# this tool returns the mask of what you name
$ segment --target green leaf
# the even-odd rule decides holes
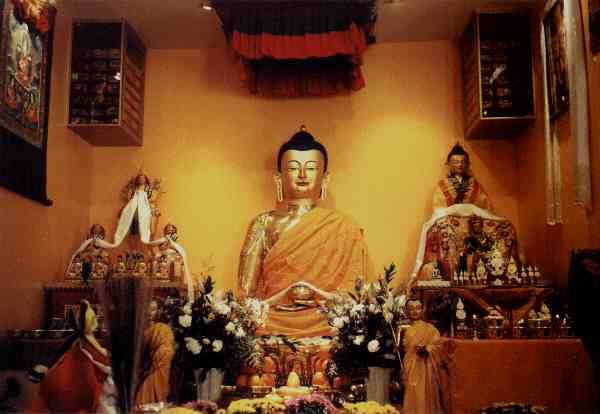
[[[396,267],[395,263],[392,262],[388,268],[384,267],[385,275],[385,279],[388,283],[392,281],[396,273]]]

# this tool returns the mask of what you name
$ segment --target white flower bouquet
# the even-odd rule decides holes
[[[344,296],[338,297],[331,302],[326,309],[329,323],[337,334],[334,338],[332,350],[333,359],[339,370],[361,369],[371,366],[397,366],[399,345],[399,327],[404,317],[404,295],[395,295],[389,285],[395,274],[395,265],[392,263],[378,280],[372,283],[365,283],[360,279],[355,283],[355,292],[349,292]]]
[[[213,293],[214,283],[209,275],[202,281],[199,295],[193,303],[177,304],[171,307],[171,323],[178,346],[179,360],[192,369],[203,368],[207,369],[216,368],[227,370],[235,370],[247,364],[255,351],[255,331],[265,323],[268,313],[268,305],[256,299],[249,298],[243,301],[237,301],[232,292],[220,293]]]

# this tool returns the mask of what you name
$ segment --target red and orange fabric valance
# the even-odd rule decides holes
[[[361,70],[362,56],[368,44],[374,41],[373,28],[376,16],[375,0],[213,0],[213,7],[221,20],[225,34],[231,47],[243,64],[243,76],[252,93],[286,97],[312,95],[329,95],[350,90],[356,91],[364,87],[365,83]]]

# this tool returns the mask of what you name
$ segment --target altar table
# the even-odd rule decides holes
[[[496,402],[519,402],[545,406],[553,413],[582,413],[599,412],[594,387],[591,361],[579,339],[564,339],[464,340],[452,339],[456,345],[452,361],[449,392],[451,414],[475,413],[480,409]]]

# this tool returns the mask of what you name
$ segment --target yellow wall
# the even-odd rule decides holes
[[[52,207],[46,207],[0,188],[0,277],[2,284],[0,291],[0,328],[35,328],[41,323],[43,310],[42,301],[42,286],[44,282],[60,279],[65,266],[75,245],[80,242],[89,225],[89,211],[91,202],[92,152],[89,145],[65,128],[66,118],[66,49],[69,27],[64,21],[69,17],[62,11],[58,17],[55,33],[49,120],[47,179],[48,197],[55,202]]]
[[[525,134],[519,138],[519,176],[525,179],[520,180],[519,197],[519,212],[523,245],[531,257],[543,264],[543,268],[560,287],[567,287],[570,253],[573,248],[598,248],[600,244],[600,142],[596,138],[600,133],[600,98],[596,92],[600,87],[600,61],[597,57],[588,60],[588,72],[590,107],[590,146],[594,210],[590,214],[575,204],[573,157],[574,143],[570,136],[569,113],[563,113],[557,120],[560,139],[561,174],[562,185],[561,200],[563,212],[563,223],[555,226],[548,226],[545,222],[545,148],[541,112],[534,126]],[[543,109],[540,54],[539,46],[535,52],[537,75],[537,98],[538,108]],[[589,34],[587,12],[587,1],[582,1],[586,39],[589,46]]]
[[[325,204],[352,215],[363,226],[375,265],[379,270],[393,261],[397,263],[400,275],[406,278],[413,265],[421,226],[431,213],[431,194],[436,182],[443,173],[446,153],[462,134],[462,100],[458,49],[449,41],[373,45],[366,53],[364,71],[367,85],[364,90],[347,96],[288,100],[266,99],[248,94],[241,84],[234,63],[226,50],[149,50],[147,67],[144,144],[143,148],[93,148],[94,166],[90,220],[104,224],[112,234],[120,206],[119,190],[141,165],[150,176],[163,178],[166,193],[160,202],[161,226],[171,221],[180,228],[180,240],[189,253],[192,270],[199,271],[203,261],[214,255],[215,274],[221,288],[234,287],[239,253],[248,223],[256,214],[273,208],[275,195],[272,179],[277,149],[303,124],[328,147],[331,160],[331,199]],[[473,159],[473,169],[491,196],[499,214],[508,217],[518,226],[516,145],[512,141],[466,142]]]

